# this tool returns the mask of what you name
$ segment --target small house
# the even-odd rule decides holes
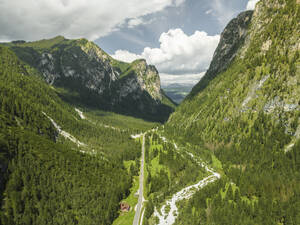
[[[120,208],[122,212],[129,212],[130,208],[130,205],[128,203],[122,202],[120,204]]]

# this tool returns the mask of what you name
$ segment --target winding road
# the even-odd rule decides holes
[[[218,179],[220,179],[221,175],[210,168],[203,162],[200,160],[198,160],[192,153],[188,152],[187,153],[196,163],[202,167],[204,167],[206,171],[210,173],[210,175],[201,180],[197,183],[186,187],[181,190],[173,195],[171,199],[167,200],[160,210],[154,209],[154,216],[158,217],[159,221],[158,225],[172,225],[175,221],[178,214],[178,209],[176,203],[184,199],[189,199],[193,195],[199,190],[210,183],[214,182]],[[132,138],[136,138],[143,137],[142,146],[142,151],[140,172],[139,181],[139,185],[138,196],[139,194],[138,203],[136,206],[136,210],[133,222],[133,225],[138,225],[142,223],[141,212],[143,218],[144,211],[142,214],[142,210],[144,199],[143,195],[144,183],[144,167],[145,145],[145,132],[144,134],[132,135]],[[166,138],[159,136],[164,142],[168,142]],[[178,149],[177,144],[173,143],[175,149]],[[168,210],[165,209],[169,206]]]
[[[139,225],[139,222],[141,214],[142,207],[144,199],[143,195],[144,187],[144,164],[145,146],[145,134],[143,134],[142,150],[141,163],[140,171],[139,182],[139,188],[138,192],[139,196],[138,198],[138,202],[136,206],[136,211],[133,222],[133,225]]]

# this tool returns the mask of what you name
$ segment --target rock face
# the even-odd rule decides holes
[[[147,92],[151,97],[153,99],[158,103],[162,100],[162,95],[159,74],[155,67],[151,65],[147,65],[146,61],[142,59],[143,60],[138,60],[132,63],[132,73],[125,77],[121,83],[121,87],[119,89],[119,98],[121,99],[128,96],[132,94],[134,99],[139,99],[140,95],[143,91]]]
[[[299,204],[299,199],[294,200],[299,188],[290,184],[299,178],[299,167],[293,165],[299,165],[300,141],[300,68],[300,25],[299,20],[300,5],[298,0],[259,0],[251,19],[251,12],[242,14],[228,25],[222,35],[222,39],[209,69],[205,76],[196,86],[191,93],[176,109],[164,127],[166,133],[180,143],[186,146],[196,145],[200,155],[206,149],[214,153],[222,163],[224,173],[227,181],[220,185],[214,185],[217,191],[203,194],[203,200],[209,198],[217,203],[210,206],[212,216],[205,215],[198,221],[211,224],[220,224],[228,218],[227,214],[222,218],[219,212],[229,210],[234,204],[236,209],[242,209],[245,202],[233,199],[228,206],[226,199],[219,208],[219,193],[220,188],[224,189],[232,180],[240,191],[241,196],[251,199],[255,196],[257,200],[254,207],[256,211],[263,212],[260,221],[270,218],[270,222],[254,222],[256,218],[249,214],[238,222],[232,219],[229,224],[244,224],[246,220],[253,224],[280,224],[283,218],[287,218],[285,212],[278,213],[276,218],[270,213],[274,208],[263,203],[276,201],[278,208],[282,208],[286,206]],[[182,211],[183,215],[178,221],[200,214],[208,209],[206,205],[195,210],[190,214],[186,214],[190,206],[200,198],[196,197]],[[277,173],[280,178],[267,183],[263,191],[261,187],[268,177],[276,177]],[[289,189],[291,198],[280,198],[282,189]],[[300,224],[295,216],[290,223]],[[270,194],[270,190],[275,190],[277,185],[283,187]],[[249,185],[254,188],[249,192]]]
[[[77,99],[72,101],[87,103],[95,107],[99,107],[102,109],[111,110],[152,119],[156,117],[160,121],[167,119],[167,115],[173,111],[174,104],[167,98],[161,90],[159,74],[155,67],[147,64],[145,60],[137,60],[130,64],[115,60],[95,44],[85,39],[73,40],[69,40],[60,36],[53,39],[27,43],[11,43],[11,48],[21,59],[40,71],[46,82],[56,87],[60,87],[66,89],[72,93],[77,93]]]
[[[242,12],[228,24],[224,30],[221,35],[220,41],[216,50],[215,51],[212,61],[206,75],[204,76],[209,76],[213,77],[220,72],[226,69],[235,57],[239,48],[244,41],[247,35],[248,27],[252,17],[254,11],[250,11]]]
[[[300,103],[299,99],[300,93],[300,61],[299,57],[300,46],[299,42],[300,36],[300,26],[298,22],[299,14],[299,4],[294,1],[268,0],[262,0],[256,4],[255,11],[246,11],[230,22],[224,30],[210,66],[202,80],[194,87],[189,95],[170,117],[166,127],[175,131],[181,130],[188,137],[193,137],[197,142],[201,139],[208,143],[223,142],[225,138],[239,140],[244,134],[238,133],[234,130],[229,131],[235,124],[239,124],[248,132],[252,127],[256,118],[264,116],[268,118],[272,126],[282,127],[291,143],[296,143],[298,138],[297,131],[300,126]]]
[[[230,21],[228,25],[225,28],[221,35],[220,41],[214,53],[214,55],[209,68],[199,84],[194,87],[192,91],[190,97],[197,93],[208,85],[209,81],[216,77],[218,73],[224,71],[230,64],[236,56],[240,48],[244,42],[247,36],[248,27],[252,18],[253,12],[254,11],[250,10],[245,12],[240,13],[237,17]]]

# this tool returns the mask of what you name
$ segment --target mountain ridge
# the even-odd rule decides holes
[[[140,199],[147,199],[142,216],[144,225],[171,223],[175,225],[198,224],[245,224],[300,225],[300,150],[300,22],[300,0],[260,0],[253,14],[249,11],[242,13],[225,28],[207,74],[195,87],[192,92],[176,109],[163,126],[134,118],[109,112],[113,109],[123,114],[132,113],[138,115],[147,112],[149,121],[161,113],[159,106],[168,100],[160,86],[160,81],[156,68],[147,64],[145,60],[137,60],[130,64],[114,60],[95,44],[84,39],[68,40],[61,36],[52,39],[29,43],[21,41],[0,45],[0,225],[27,224],[78,224],[83,225],[132,223],[134,211],[120,212],[120,203],[135,208],[140,164],[144,170],[140,177],[144,182],[144,193],[140,193]],[[170,112],[162,109],[166,113],[158,119],[167,119]]]
[[[19,58],[41,72],[46,82],[57,87],[67,90],[67,96],[63,96],[65,100],[78,102],[79,100],[83,105],[87,103],[92,106],[127,114],[143,117],[152,120],[164,121],[173,110],[175,105],[161,90],[159,74],[155,67],[147,64],[145,60],[137,60],[131,63],[131,64],[115,60],[94,43],[83,38],[74,40],[65,39],[62,35],[51,39],[31,42],[18,41],[4,44],[15,52]],[[75,92],[78,97],[72,99]]]
[[[176,224],[299,224],[299,207],[300,192],[299,188],[300,120],[300,60],[299,55],[300,26],[299,22],[300,14],[300,6],[299,1],[261,0],[257,4],[243,40],[228,57],[230,63],[220,64],[220,68],[226,65],[225,69],[218,70],[209,77],[209,70],[205,78],[199,82],[188,97],[176,109],[164,126],[165,135],[183,145],[199,147],[199,153],[208,150],[212,153],[212,164],[215,156],[220,161],[223,175],[220,180],[198,192],[188,201],[182,203],[182,210]],[[218,61],[212,61],[211,66],[218,65]],[[231,29],[238,29],[237,25]],[[214,59],[219,58],[216,54]]]

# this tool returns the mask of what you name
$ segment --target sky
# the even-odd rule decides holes
[[[105,51],[115,58],[123,61],[130,62],[138,58],[145,58],[149,64],[155,65],[160,73],[162,84],[164,86],[175,83],[194,85],[199,81],[208,67],[219,41],[221,32],[229,21],[243,11],[253,9],[258,0],[125,0],[15,0],[0,0],[0,41],[23,40],[31,41],[63,35],[67,38],[86,38],[96,43]]]

